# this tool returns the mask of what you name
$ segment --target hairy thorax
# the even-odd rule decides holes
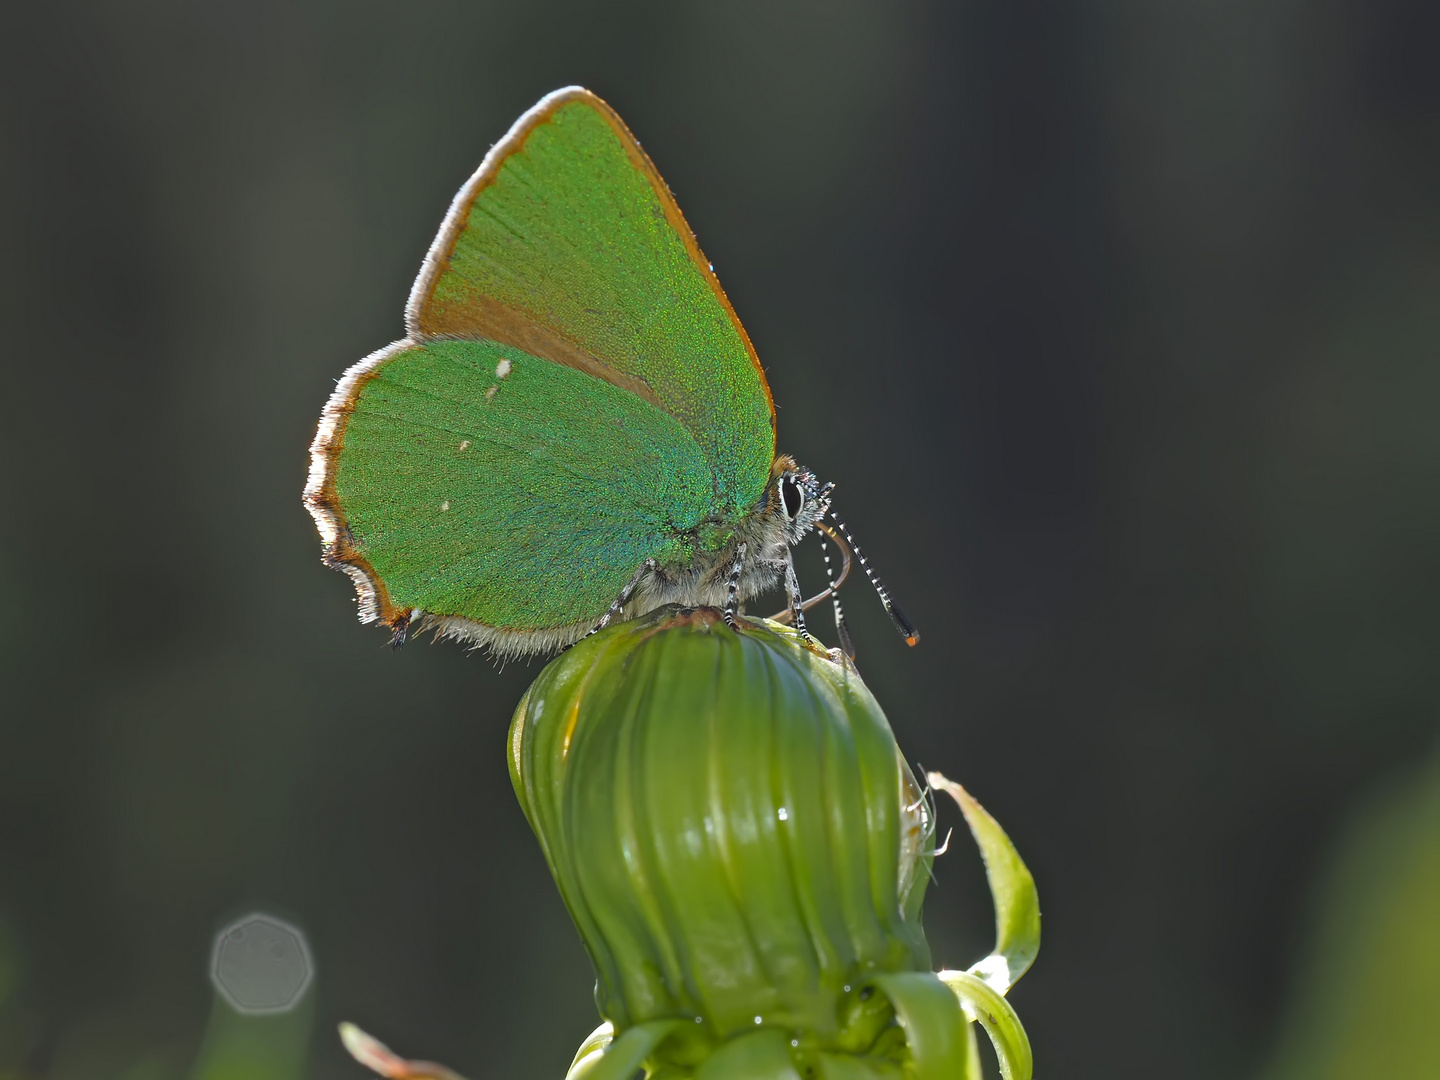
[[[746,547],[735,596],[742,601],[777,586],[786,568],[789,548],[810,532],[829,506],[814,476],[785,454],[776,457],[765,493],[754,509],[737,521],[705,521],[691,531],[689,553],[684,561],[658,566],[641,583],[623,615],[630,619],[665,604],[723,607],[727,603],[730,582],[742,543]],[[782,482],[805,495],[796,514],[789,513],[782,492]]]

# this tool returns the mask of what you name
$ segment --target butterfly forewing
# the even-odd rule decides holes
[[[748,509],[761,494],[774,456],[773,411],[769,391],[751,344],[663,182],[619,118],[598,98],[582,89],[554,93],[522,119],[456,201],[412,300],[411,329],[423,335],[492,337],[506,342],[525,332],[540,356],[551,351],[541,341],[553,340],[558,359],[652,399],[689,429],[713,468],[722,511]]]

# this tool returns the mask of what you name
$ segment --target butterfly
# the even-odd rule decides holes
[[[742,601],[783,581],[790,601],[782,617],[808,637],[802,612],[837,589],[803,600],[790,549],[817,528],[838,545],[848,570],[852,549],[905,639],[919,640],[831,508],[832,488],[776,449],[774,403],[756,352],[666,184],[616,112],[590,91],[572,86],[549,94],[519,119],[456,196],[408,298],[405,337],[357,362],[341,377],[319,421],[304,499],[322,537],[324,562],[349,574],[357,590],[361,622],[384,622],[398,647],[412,631],[429,629],[509,657],[560,649],[612,622],[667,604],[721,607],[732,627]],[[854,654],[836,598],[836,622],[846,653]]]

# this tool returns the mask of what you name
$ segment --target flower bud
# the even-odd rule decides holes
[[[877,703],[846,659],[820,650],[779,624],[743,619],[732,630],[715,610],[666,608],[585,639],[547,666],[520,703],[510,733],[510,767],[515,789],[596,969],[598,1009],[617,1035],[647,1024],[657,1033],[645,1046],[651,1075],[685,1075],[711,1054],[767,1053],[772,1040],[800,1063],[848,1053],[902,1061],[904,1042],[886,979],[931,969],[919,913],[931,863],[932,813]]]

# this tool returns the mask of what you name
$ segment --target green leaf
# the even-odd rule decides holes
[[[1033,1056],[1028,1038],[1016,1013],[1005,999],[991,984],[970,972],[942,971],[937,976],[954,994],[964,1006],[966,1013],[981,1023],[994,1046],[1004,1080],[1031,1080],[1033,1072]]]
[[[1316,884],[1306,950],[1302,951],[1273,1059],[1259,1075],[1265,1080],[1346,1080],[1357,1077],[1440,1077],[1440,880],[1440,754],[1432,751],[1429,762],[1388,777],[1349,811],[1330,857],[1328,870]]]
[[[905,1032],[910,1061],[907,1073],[911,1080],[979,1080],[979,1076],[969,1071],[971,1056],[967,1051],[966,1020],[955,995],[936,975],[926,972],[901,972],[874,976],[874,981],[888,997]]]
[[[582,1042],[575,1055],[566,1076],[574,1072],[583,1060],[593,1054],[603,1053],[614,1040],[614,1027],[611,1022],[606,1021],[601,1024]]]
[[[971,1022],[966,1024],[966,1043],[967,1065],[968,1071],[966,1075],[977,1080],[983,1076],[978,1047],[978,1041],[975,1034],[975,1024]]]
[[[671,1019],[646,1022],[632,1027],[599,1051],[579,1056],[566,1076],[566,1080],[628,1080],[638,1070],[664,1039],[681,1025],[683,1021]],[[601,1034],[598,1029],[587,1041],[587,1046]]]
[[[996,912],[996,945],[992,954],[970,968],[970,972],[1003,995],[1032,964],[1038,952],[1040,941],[1040,914],[1037,891],[1033,877],[1001,826],[963,787],[937,772],[930,772],[927,777],[931,787],[949,793],[959,805],[982,854]]]

